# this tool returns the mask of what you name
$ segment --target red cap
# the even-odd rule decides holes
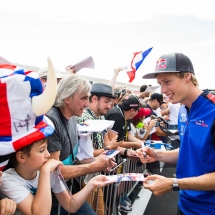
[[[151,114],[151,109],[147,108],[140,108],[139,112],[137,114],[133,119],[137,119],[143,116],[147,116]]]

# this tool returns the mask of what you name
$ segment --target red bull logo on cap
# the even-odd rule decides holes
[[[165,58],[159,58],[157,62],[156,61],[156,65],[155,70],[164,69],[166,68],[167,64],[167,58],[163,59]]]

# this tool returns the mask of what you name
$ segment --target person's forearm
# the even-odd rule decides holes
[[[102,147],[101,149],[94,149],[94,154],[93,152],[95,158],[96,157],[98,156],[105,151]]]
[[[68,212],[72,213],[76,213],[78,209],[82,206],[87,199],[94,187],[91,183],[88,183],[81,191],[73,195],[73,196],[75,200],[75,202],[72,198],[70,201],[69,208],[68,207]]]
[[[179,186],[181,190],[204,190],[206,191],[215,190],[215,179],[214,181],[215,176],[215,172],[206,174],[196,177],[185,178],[181,179],[177,179]]]
[[[60,168],[62,169],[60,169],[63,176],[66,180],[82,176],[93,173],[103,171],[98,167],[100,166],[95,165],[95,163],[93,162],[88,164],[74,165],[65,165]]]
[[[50,172],[46,170],[41,169],[39,178],[37,191],[32,203],[32,214],[34,215],[38,214],[39,215],[41,214],[41,208],[42,210],[42,214],[46,215],[50,214],[51,206],[51,197],[50,178]],[[45,202],[45,206],[44,208],[44,204]]]
[[[176,150],[166,151],[162,150],[158,150],[156,151],[157,157],[157,161],[160,161],[168,163],[176,164],[178,159],[178,157],[179,149],[174,149]]]
[[[154,133],[158,136],[168,136],[158,127],[156,127],[157,131]]]
[[[126,148],[133,148],[138,149],[142,147],[142,141],[140,140],[137,142],[124,142],[119,146]]]
[[[112,87],[113,89],[116,83],[116,79],[118,75],[119,74],[114,74],[111,79],[107,84],[108,85]]]

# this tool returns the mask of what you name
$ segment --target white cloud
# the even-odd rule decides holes
[[[27,16],[33,16],[38,19],[66,22],[102,23],[110,23],[114,24],[145,20],[152,20],[160,15],[183,16],[195,16],[202,19],[215,20],[214,6],[213,8],[214,0],[207,0],[207,2],[200,0],[161,0],[163,1],[155,0],[148,1],[148,0],[109,0],[110,1],[102,0],[60,0],[39,0],[35,1],[23,0],[11,0],[5,1],[1,0],[2,4],[0,8],[0,11],[2,11],[21,16],[25,14]]]
[[[188,44],[190,45],[189,46],[197,47],[201,47],[208,48],[206,47],[213,48],[211,47],[215,48],[215,39],[211,39],[207,40],[202,40],[195,43]]]
[[[107,1],[103,0],[39,0],[35,1],[25,0],[0,0],[0,25],[2,30],[0,36],[0,55],[13,62],[42,67],[47,65],[46,58],[50,56],[56,68],[63,69],[66,65],[75,63],[89,55],[93,56],[96,66],[96,70],[84,71],[99,77],[108,79],[114,68],[127,64],[133,52],[138,51],[145,50],[150,47],[154,46],[153,50],[145,60],[137,72],[136,78],[132,83],[139,85],[146,83],[151,83],[156,84],[156,80],[142,80],[143,73],[153,71],[155,62],[160,55],[170,52],[181,52],[189,56],[193,62],[196,74],[201,76],[202,85],[209,82],[204,79],[214,73],[212,61],[208,60],[215,52],[214,42],[215,34],[214,25],[215,15],[212,4],[214,0],[207,0],[207,4],[201,0],[165,0],[161,1],[151,0],[111,0]],[[117,78],[121,81],[128,82],[128,77],[123,73]],[[202,78],[202,71],[208,73]],[[210,78],[210,86],[214,85]]]

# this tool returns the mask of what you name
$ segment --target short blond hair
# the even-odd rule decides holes
[[[195,85],[193,86],[199,87],[199,85],[198,81],[193,73],[192,75],[191,73],[191,82]],[[178,72],[180,73],[176,73],[178,77],[182,79],[183,77],[184,79],[185,75],[189,72]]]

